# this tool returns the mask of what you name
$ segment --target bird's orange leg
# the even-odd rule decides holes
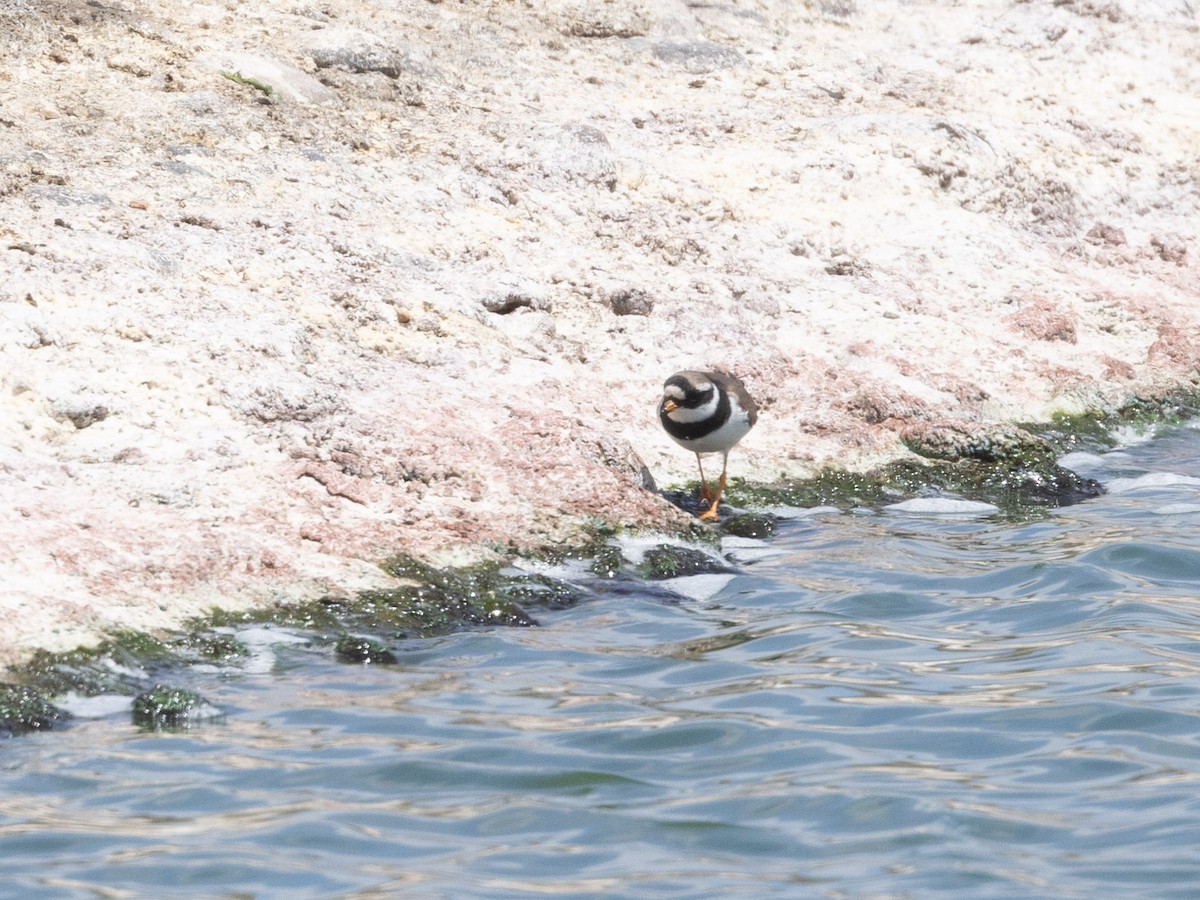
[[[727,453],[724,458],[722,472],[720,477],[715,495],[711,497],[710,504],[708,507],[699,517],[702,521],[718,521],[718,506],[726,484]]]
[[[700,477],[700,499],[711,502],[713,495],[708,486],[704,475],[702,463],[700,455],[696,454]]]

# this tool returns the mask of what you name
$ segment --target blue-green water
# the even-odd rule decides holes
[[[1198,897],[1200,886],[1200,431],[1192,425],[1103,456],[1076,455],[1067,462],[1111,487],[1108,496],[1023,524],[992,517],[889,511],[808,514],[785,521],[771,542],[728,542],[737,573],[642,589],[599,583],[594,598],[571,609],[539,613],[542,628],[477,630],[395,645],[396,667],[348,666],[284,631],[246,631],[257,654],[240,669],[191,672],[194,686],[227,713],[223,721],[183,733],[147,733],[130,726],[127,709],[104,716],[103,700],[78,705],[99,715],[67,730],[0,743],[0,894],[7,896],[501,897],[543,895],[693,897]]]

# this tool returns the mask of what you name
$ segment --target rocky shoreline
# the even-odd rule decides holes
[[[762,420],[730,460],[732,473],[760,484],[809,475],[833,463],[859,471],[913,456],[912,445],[1070,414],[1105,412],[1200,384],[1200,283],[1195,242],[1200,210],[1197,13],[1183,0],[980,0],[968,4],[815,2],[701,4],[584,0],[538,4],[429,2],[162,6],[140,0],[101,4],[0,0],[0,251],[0,532],[11,551],[0,559],[0,661],[91,642],[115,630],[171,628],[209,608],[242,609],[397,586],[379,561],[403,553],[441,566],[574,542],[601,529],[689,529],[693,519],[644,485],[647,470],[661,486],[689,480],[693,463],[659,431],[653,407],[666,374],[690,366],[726,366],[741,375],[762,406]]]

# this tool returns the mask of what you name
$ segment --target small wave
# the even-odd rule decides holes
[[[1118,478],[1112,480],[1105,485],[1109,492],[1114,494],[1146,489],[1177,486],[1200,486],[1200,478],[1168,472],[1153,472],[1134,477]]]
[[[885,511],[916,515],[959,516],[976,516],[989,515],[999,511],[995,505],[977,501],[949,498],[915,498],[885,507]]]
[[[634,565],[639,565],[643,562],[648,551],[655,549],[665,544],[703,551],[713,556],[714,561],[720,562],[719,557],[713,555],[709,549],[698,544],[682,541],[678,537],[652,533],[635,535],[620,535],[615,542],[620,549],[624,557]]]
[[[79,719],[98,719],[120,714],[129,714],[132,698],[126,695],[112,694],[104,694],[88,696],[72,692],[67,694],[58,701],[58,705]]]
[[[694,601],[704,601],[716,595],[735,577],[733,573],[712,573],[686,576],[666,580],[660,583],[671,591]]]
[[[1196,503],[1174,503],[1172,504],[1166,504],[1149,511],[1155,515],[1162,515],[1167,516],[1200,513],[1200,504]]]
[[[738,563],[743,563],[782,555],[783,551],[770,543],[758,539],[733,536],[724,536],[721,542],[721,551],[726,558]]]
[[[1062,466],[1077,472],[1097,472],[1106,468],[1112,463],[1106,457],[1096,453],[1084,451],[1075,451],[1066,454],[1059,458],[1058,462]]]
[[[835,506],[826,505],[811,507],[798,507],[782,505],[759,508],[759,512],[767,513],[782,519],[802,519],[825,515],[842,515],[842,510]]]

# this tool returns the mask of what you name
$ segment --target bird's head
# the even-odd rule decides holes
[[[661,409],[663,413],[679,421],[689,421],[696,417],[695,413],[700,410],[707,410],[715,401],[716,387],[703,373],[686,371],[671,376],[664,385]]]

